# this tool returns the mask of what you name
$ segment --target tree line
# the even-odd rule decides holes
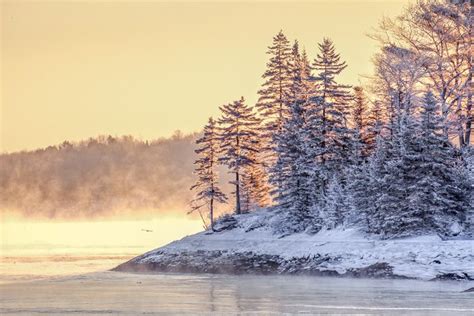
[[[184,135],[176,132],[172,137],[148,141],[144,141],[128,136],[117,137],[109,136],[101,136],[78,142],[66,141],[59,145],[36,150],[19,152],[0,155],[0,210],[2,214],[9,212],[31,218],[37,217],[66,219],[95,218],[108,218],[114,216],[153,216],[186,208],[189,200],[193,197],[186,188],[193,180],[192,171],[194,144],[199,134]],[[152,208],[156,214],[151,213]]]
[[[471,230],[473,183],[472,114],[472,31],[471,8],[468,1],[450,1],[426,0],[412,4],[397,20],[384,19],[374,37],[382,46],[373,59],[375,72],[367,88],[349,86],[339,82],[339,76],[347,67],[332,41],[326,37],[318,46],[318,54],[311,60],[296,40],[292,45],[281,30],[274,38],[268,52],[269,58],[258,100],[254,107],[246,105],[244,98],[219,107],[222,115],[216,120],[209,118],[202,137],[197,140],[196,183],[192,188],[196,192],[191,211],[210,210],[210,229],[213,229],[215,203],[228,203],[228,198],[220,188],[216,167],[224,164],[232,175],[234,213],[240,214],[259,207],[269,207],[284,215],[284,220],[275,225],[275,230],[286,235],[306,231],[316,232],[323,228],[330,229],[340,226],[359,225],[367,231],[387,238],[429,232],[444,235],[456,235]]]

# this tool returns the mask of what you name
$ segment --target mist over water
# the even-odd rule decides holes
[[[189,208],[189,202],[192,198],[192,193],[189,189],[195,179],[193,174],[195,154],[194,153],[196,134],[186,135],[177,132],[173,137],[150,141],[142,141],[129,136],[118,137],[102,136],[74,143],[68,142],[33,151],[21,152],[0,155],[0,214],[4,214],[31,219],[90,220],[122,217],[135,218],[148,218],[173,211],[184,212]],[[226,183],[226,171],[222,175]]]
[[[0,227],[1,235],[0,260],[0,283],[8,283],[87,273],[108,270],[138,255],[161,246],[175,240],[202,230],[202,224],[200,219],[188,217],[184,214],[163,216],[149,220],[125,220],[85,222],[62,222],[4,221]]]
[[[102,136],[78,142],[65,142],[59,145],[41,149],[0,155],[0,283],[5,283],[108,270],[140,254],[202,230],[203,226],[198,214],[187,215],[192,194],[189,189],[195,180],[193,173],[194,151],[197,134],[184,135],[177,131],[172,137],[149,141],[142,141],[129,136],[116,137]],[[222,169],[223,187],[228,174]]]

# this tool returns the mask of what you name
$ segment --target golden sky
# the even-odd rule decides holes
[[[267,60],[266,47],[271,44],[272,36],[282,29],[290,39],[298,38],[312,58],[316,54],[317,44],[325,36],[332,38],[349,67],[341,78],[347,83],[357,84],[359,75],[371,74],[370,59],[377,45],[366,36],[383,15],[395,16],[409,0],[271,2],[267,1],[242,2],[222,1],[203,2],[195,1],[53,1],[1,1],[1,74],[0,151],[13,151],[42,147],[67,140],[77,140],[100,134],[122,135],[129,134],[146,139],[170,135],[177,129],[187,132],[198,131],[210,116],[218,116],[218,106],[243,96],[252,104],[257,100],[256,92],[262,82],[261,76]]]

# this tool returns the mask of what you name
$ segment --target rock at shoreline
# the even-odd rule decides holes
[[[253,274],[282,274],[355,277],[368,278],[402,278],[432,280],[473,280],[474,274],[474,241],[469,239],[443,240],[435,235],[418,236],[400,239],[382,240],[364,233],[355,228],[323,230],[315,234],[301,233],[284,236],[275,235],[270,226],[271,219],[266,209],[248,214],[229,216],[216,224],[216,232],[202,232],[185,238],[144,254],[116,267],[115,271],[147,273],[162,272],[200,273]]]
[[[241,253],[229,253],[225,251],[214,251],[210,252],[198,251],[193,252],[185,252],[178,254],[155,253],[159,260],[148,261],[144,260],[146,258],[135,258],[113,269],[115,271],[142,273],[170,272],[179,273],[208,273],[231,274],[254,274],[261,275],[272,274],[330,276],[376,278],[404,278],[393,273],[393,269],[388,263],[379,263],[361,268],[354,268],[342,273],[332,270],[326,269],[320,266],[321,263],[338,259],[327,257],[318,256],[303,258],[293,258],[289,260],[273,255],[259,255],[251,252]]]

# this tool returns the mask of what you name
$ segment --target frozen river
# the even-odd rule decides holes
[[[76,276],[58,277],[42,280],[6,284],[0,285],[0,315],[142,315],[165,314],[204,314],[213,313],[220,314],[251,313],[272,314],[291,313],[382,314],[386,315],[405,314],[428,315],[474,315],[474,293],[460,293],[466,289],[474,286],[474,282],[435,282],[400,280],[374,280],[287,276],[243,276],[172,274],[139,275],[115,272],[100,272]]]

